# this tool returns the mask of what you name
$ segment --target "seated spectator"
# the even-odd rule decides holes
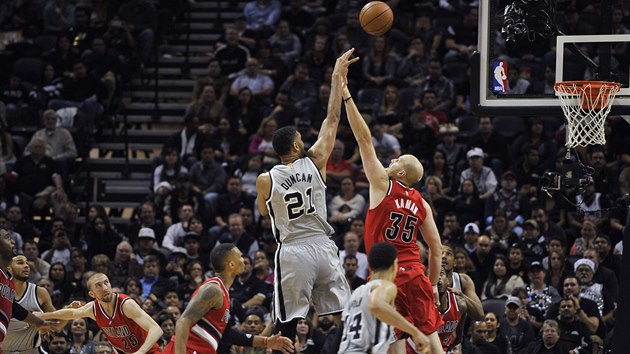
[[[239,132],[244,132],[244,129],[234,125],[233,120],[227,117],[220,118],[218,128],[213,135],[204,140],[204,144],[218,145],[219,149],[216,150],[217,161],[226,165],[222,166],[228,171],[232,171],[236,166],[234,165],[241,160],[243,156],[247,154],[248,147],[247,144],[243,144],[243,139],[248,139],[249,135],[242,134]]]
[[[244,161],[242,168],[238,168],[233,174],[240,177],[242,182],[244,191],[250,195],[254,197],[257,195],[256,186],[256,180],[258,176],[267,170],[262,168],[262,156],[257,154],[250,154]]]
[[[498,132],[494,130],[491,117],[483,116],[479,118],[479,128],[478,132],[471,136],[468,145],[481,148],[484,152],[484,159],[498,176],[503,169],[504,165],[508,163],[508,156],[507,151],[504,147],[508,145],[506,138]]]
[[[260,72],[260,65],[256,58],[249,58],[246,64],[246,68],[242,74],[239,74],[233,82],[230,89],[230,96],[236,97],[243,89],[248,88],[253,95],[259,102],[263,102],[270,98],[274,91],[274,84],[271,78],[267,75]]]
[[[274,274],[274,268],[271,264],[269,258],[264,250],[260,249],[255,253],[254,264],[254,275],[261,280],[273,285],[275,277]]]
[[[571,352],[565,343],[560,341],[560,329],[557,321],[549,319],[545,321],[542,328],[542,339],[538,341],[530,343],[519,353],[526,354],[558,353],[566,353]]]
[[[246,232],[243,225],[243,220],[241,215],[236,213],[229,215],[228,220],[227,231],[222,234],[219,238],[218,243],[232,243],[236,245],[243,254],[248,256],[250,260],[254,258],[256,253],[259,249],[259,245],[254,236]]]
[[[395,78],[396,67],[398,63],[397,59],[390,53],[385,36],[380,35],[372,37],[372,42],[367,53],[362,59],[362,72],[364,80],[362,87],[381,87]]]
[[[53,239],[52,248],[42,253],[41,258],[50,264],[57,263],[62,263],[64,266],[64,268],[69,267],[71,270],[71,247],[69,239],[68,231],[62,228],[55,231],[53,235]]]
[[[182,163],[180,156],[175,148],[169,146],[162,148],[163,163],[155,168],[153,172],[152,186],[157,186],[161,182],[168,182],[172,185],[179,176],[183,174],[188,174],[188,170]]]
[[[104,38],[100,37],[95,37],[92,41],[91,46],[91,50],[87,50],[83,57],[83,59],[89,69],[89,74],[102,81],[107,90],[107,93],[103,100],[105,107],[109,107],[121,74],[121,64],[116,54],[108,48]]]
[[[287,92],[290,101],[298,110],[303,111],[312,104],[312,102],[316,100],[317,96],[317,89],[314,80],[309,76],[308,67],[304,62],[299,62],[294,67],[293,72],[281,86],[278,91]]]
[[[60,167],[63,176],[67,176],[68,170],[78,155],[76,147],[72,136],[67,129],[57,126],[58,116],[55,111],[49,109],[43,112],[42,117],[44,128],[36,131],[25,149],[28,152],[34,139],[39,138],[45,141],[46,145],[46,155],[50,157],[57,162]]]
[[[115,255],[109,267],[108,276],[111,281],[113,286],[117,286],[122,287],[126,279],[130,277],[138,278],[142,276],[142,268],[138,262],[136,256],[133,252],[133,249],[130,243],[126,241],[121,241],[116,247]]]
[[[479,193],[473,179],[466,179],[461,183],[460,188],[461,192],[455,196],[453,203],[453,210],[457,213],[459,222],[462,224],[475,223],[481,224],[483,220],[483,202],[479,197]]]
[[[324,338],[320,335],[314,330],[313,325],[311,319],[307,317],[307,318],[298,320],[297,325],[297,339],[295,343],[295,347],[300,352],[298,353],[309,354],[321,353]]]
[[[107,24],[107,28],[103,36],[107,46],[114,52],[116,53],[121,64],[124,64],[125,69],[122,71],[125,73],[131,69],[127,67],[134,56],[137,45],[136,41],[130,29],[120,18],[114,16]]]
[[[343,249],[339,251],[340,259],[344,259],[348,256],[354,256],[357,260],[357,267],[356,272],[358,276],[364,279],[364,280],[368,278],[368,266],[367,255],[359,250],[360,242],[359,235],[355,232],[351,230],[346,232],[343,236]]]
[[[345,255],[343,262],[343,268],[345,272],[345,276],[352,291],[356,290],[357,288],[366,283],[366,280],[361,277],[357,275],[358,260],[357,260],[356,256],[352,255]]]
[[[245,68],[246,62],[250,55],[249,49],[239,43],[239,36],[236,28],[232,26],[228,26],[225,31],[225,45],[217,48],[214,53],[214,58],[217,60],[221,70],[221,74],[229,78],[240,71]]]
[[[30,268],[29,279],[30,282],[37,283],[40,279],[45,278],[48,276],[50,268],[50,264],[39,257],[39,249],[37,243],[31,240],[24,241],[24,255],[27,259],[27,264],[28,262]]]
[[[444,76],[442,72],[442,62],[438,59],[431,59],[429,63],[429,75],[422,80],[422,82],[418,88],[416,97],[414,100],[414,107],[422,107],[421,94],[427,90],[433,90],[437,95],[437,104],[433,109],[433,111],[442,111],[446,113],[450,110],[455,98],[455,88],[453,82]]]
[[[532,326],[525,320],[520,317],[522,304],[519,298],[511,296],[506,300],[505,309],[505,317],[501,321],[499,333],[507,337],[513,353],[516,353],[527,346],[531,342],[535,341],[535,335]]]
[[[577,256],[581,255],[588,249],[594,247],[593,243],[597,232],[595,223],[589,220],[585,220],[581,223],[580,232],[580,236],[575,240],[573,245],[569,251],[569,255],[573,256],[577,255]]]
[[[463,161],[465,160],[467,149],[465,144],[459,143],[457,141],[457,136],[459,129],[454,124],[446,124],[439,128],[439,136],[442,140],[435,148],[444,152],[448,168],[453,171],[460,171],[463,167]],[[427,94],[431,96],[433,91],[428,91],[424,95],[425,99]],[[423,113],[425,115],[425,119],[428,123],[429,116]],[[438,132],[436,130],[436,137]]]
[[[302,43],[300,39],[296,34],[292,33],[288,20],[280,19],[275,26],[275,33],[268,38],[274,58],[281,61],[288,66],[292,66],[302,52]]]
[[[610,239],[608,235],[602,234],[598,234],[595,238],[593,245],[599,256],[600,261],[600,265],[609,269],[615,273],[617,279],[620,279],[621,269],[621,261],[620,257],[612,253],[612,244]],[[10,219],[11,216],[11,210],[10,208],[7,214]]]
[[[24,125],[22,117],[26,107],[31,99],[28,90],[19,76],[12,74],[10,76],[8,85],[1,88],[0,95],[0,120],[10,127],[17,125]]]
[[[504,210],[499,208],[495,210],[492,219],[492,223],[486,230],[492,241],[492,249],[493,253],[504,253],[508,250],[508,246],[518,242],[518,237],[515,233],[511,231],[510,223],[507,218]]]
[[[72,50],[71,39],[66,35],[61,33],[57,38],[55,49],[48,53],[47,53],[45,57],[49,63],[51,63],[56,74],[61,77],[66,77],[72,74],[73,70],[73,66],[80,58],[79,54]]]
[[[514,65],[515,64],[510,64],[508,68],[508,75],[507,84],[508,82],[507,93],[510,94],[525,94],[528,90],[530,83],[527,79],[520,77],[519,70],[518,66]]]
[[[260,108],[256,100],[254,99],[252,90],[248,87],[245,87],[238,90],[236,97],[228,107],[226,114],[229,118],[230,125],[232,132],[236,132],[236,136],[243,138],[248,137],[257,129],[260,122]]]
[[[332,198],[328,204],[328,221],[339,230],[343,230],[352,219],[363,216],[363,212],[366,205],[366,201],[364,197],[356,192],[354,182],[352,177],[347,177],[342,179],[339,193]]]
[[[497,255],[493,265],[493,269],[484,283],[481,293],[480,300],[488,299],[505,298],[510,296],[515,288],[521,287],[525,286],[523,280],[517,275],[510,275],[507,271],[508,260],[502,255]]]
[[[552,139],[550,139],[544,130],[544,125],[541,119],[537,117],[533,117],[528,123],[528,128],[525,132],[515,139],[511,146],[512,156],[512,161],[517,161],[518,155],[522,153],[526,147],[531,146],[538,152],[540,165],[549,164],[552,162],[558,149],[557,143]]]
[[[517,177],[515,173],[511,171],[507,171],[503,173],[500,182],[500,188],[497,188],[494,193],[489,196],[485,201],[485,215],[487,220],[492,221],[492,213],[498,209],[503,210],[512,228],[521,224],[530,213],[529,206],[529,201],[527,197],[519,193],[517,186]]]
[[[14,152],[14,146],[13,139],[10,132],[8,127],[4,121],[4,120],[0,118],[0,174],[4,174],[7,170],[7,165],[12,166],[16,160],[16,156]],[[18,151],[18,153],[22,153],[22,151]]]
[[[586,324],[580,320],[577,314],[578,305],[573,298],[566,298],[559,301],[559,312],[558,321],[560,332],[560,341],[565,343],[573,352],[587,351],[591,351],[593,344],[591,340],[591,333]]]
[[[217,207],[217,202],[219,194],[223,189],[227,176],[225,170],[219,163],[215,161],[215,154],[218,146],[208,142],[201,148],[201,160],[191,167],[190,176],[193,192],[201,194],[210,207],[210,210],[213,214]]]
[[[603,337],[605,330],[605,325],[603,325],[601,316],[596,303],[588,298],[582,297],[581,290],[582,288],[580,279],[574,274],[570,274],[564,280],[564,294],[565,298],[571,298],[577,306],[576,307],[576,315],[582,322],[586,324],[591,334],[596,334]],[[546,317],[550,319],[557,318],[559,313],[559,303],[553,303],[550,307],[546,315]]]
[[[64,35],[72,39],[72,49],[70,49],[81,56],[84,52],[84,51],[90,48],[93,39],[96,35],[96,29],[90,25],[91,19],[91,9],[85,5],[82,4],[75,7],[73,15],[74,19],[70,25],[70,26],[65,29]]]
[[[452,210],[453,206],[453,200],[449,197],[445,195],[442,185],[442,180],[438,177],[429,175],[426,179],[426,183],[427,193],[425,197],[430,203],[432,207],[434,217],[438,226],[443,224],[444,217],[447,212]]]
[[[186,116],[193,116],[198,117],[200,125],[198,129],[201,132],[205,134],[212,134],[218,126],[219,120],[225,109],[222,102],[217,99],[215,89],[213,85],[207,84],[202,89],[199,96],[194,97],[194,101],[186,108]]]
[[[167,255],[170,255],[170,251],[160,247],[156,243],[156,239],[155,234],[152,229],[148,228],[141,228],[138,233],[137,238],[137,245],[134,249],[134,254],[136,254],[136,259],[140,265],[143,265],[144,259],[145,257],[150,255],[155,256],[158,260],[161,266],[165,267],[167,263]]]
[[[260,335],[265,328],[264,314],[258,311],[254,310],[246,311],[246,317],[242,322],[240,326],[240,331],[248,335]],[[256,353],[261,349],[259,348],[239,346],[232,346],[229,354],[248,353]]]
[[[499,353],[508,353],[508,348],[510,345],[506,337],[499,334],[500,323],[497,315],[493,312],[486,312],[485,316],[485,320],[488,330],[486,338],[488,343],[495,345],[499,349]]]
[[[377,156],[379,160],[384,166],[388,166],[392,159],[398,158],[401,154],[401,145],[398,139],[393,135],[386,132],[386,128],[382,123],[377,120],[372,120],[370,123],[370,128],[372,135],[372,142],[376,151]],[[358,152],[358,148],[355,153],[355,156]]]
[[[372,37],[364,31],[360,24],[359,17],[359,9],[355,8],[348,8],[346,18],[345,25],[338,29],[336,33],[337,48],[333,47],[333,52],[336,57],[352,47],[356,48],[355,54],[361,57],[365,56],[370,51]]]
[[[273,291],[271,285],[253,276],[253,268],[251,258],[245,254],[242,255],[244,265],[243,272],[235,279],[230,291],[230,297],[234,303],[241,306],[231,306],[237,310],[235,314],[241,322],[246,318],[246,313],[247,309],[265,303]]]
[[[175,289],[174,284],[168,279],[160,276],[161,268],[157,257],[149,255],[144,258],[143,263],[143,276],[140,280],[142,287],[142,298],[147,299],[152,295],[158,299],[163,299],[169,289]]]
[[[312,127],[320,127],[323,121],[327,115],[327,107],[330,94],[330,83],[321,83],[319,86],[317,97],[310,103],[308,108],[302,110],[303,114],[302,119],[306,121],[310,121]]]
[[[109,255],[115,255],[118,243],[122,241],[122,237],[116,230],[112,229],[109,219],[105,217],[96,217],[94,220],[84,231],[85,238],[87,242],[87,256],[90,258],[98,253],[103,253]]]
[[[95,353],[95,342],[91,340],[92,334],[89,330],[88,327],[87,319],[83,318],[77,318],[70,321],[70,347],[69,354],[91,353]]]
[[[508,257],[509,261],[508,270],[509,274],[519,275],[523,279],[527,273],[528,267],[524,261],[524,254],[522,249],[519,243],[512,243],[508,250]]]
[[[222,74],[220,63],[216,58],[209,60],[207,75],[199,78],[195,84],[192,97],[198,97],[203,87],[208,84],[213,84],[215,88],[215,92],[218,100],[224,104],[226,104],[226,100],[229,94],[229,90],[231,86],[231,82],[226,75]]]
[[[262,116],[264,117],[269,116],[274,118],[277,122],[279,127],[283,127],[289,125],[295,125],[299,118],[303,116],[302,109],[301,110],[296,107],[291,100],[291,93],[281,88],[276,94],[274,101],[271,105],[261,107]]]
[[[172,224],[167,230],[162,243],[162,246],[172,252],[178,251],[185,253],[186,251],[183,247],[183,238],[188,230],[190,220],[194,214],[193,206],[190,204],[182,204],[177,210],[177,218],[175,219],[176,223]]]
[[[133,219],[130,225],[128,226],[126,234],[127,239],[131,245],[135,245],[137,240],[137,236],[140,229],[145,227],[153,230],[155,234],[157,243],[161,244],[166,232],[166,228],[162,219],[163,218],[158,218],[158,214],[154,203],[150,201],[144,201],[139,207],[138,213],[137,217]]]
[[[59,262],[52,262],[51,264],[50,271],[48,275],[48,279],[51,280],[53,287],[53,292],[52,297],[54,305],[67,303],[71,296],[76,290],[76,286],[68,279],[68,275],[66,267],[63,263]]]
[[[428,74],[427,68],[429,63],[429,55],[426,54],[424,44],[421,37],[414,36],[409,43],[407,50],[407,55],[402,58],[396,70],[396,76],[399,80],[403,80],[408,85],[412,87],[416,87],[422,83],[422,81]]]
[[[140,67],[143,67],[150,55],[153,47],[155,36],[155,32],[157,29],[157,14],[155,9],[151,3],[147,0],[132,0],[123,4],[118,11],[118,17],[128,29],[137,43],[136,51],[137,55],[137,61]]]
[[[248,1],[243,10],[243,14],[245,17],[247,24],[247,29],[253,30],[262,36],[270,31],[274,28],[281,14],[281,3],[277,0],[251,0],[253,1]]]
[[[489,167],[483,166],[484,152],[479,148],[473,148],[467,152],[467,158],[470,167],[462,172],[460,179],[460,185],[466,179],[472,179],[479,192],[479,199],[485,199],[489,197],[495,192],[497,184],[496,178],[493,172]]]
[[[326,166],[328,192],[332,194],[336,193],[339,189],[342,180],[349,177],[354,178],[356,171],[353,165],[348,160],[344,159],[345,149],[345,145],[340,139],[336,139],[332,152]]]
[[[263,154],[263,167],[267,169],[278,163],[279,159],[272,146],[272,139],[273,135],[278,128],[278,122],[272,117],[266,117],[261,122],[257,132],[253,135],[249,145],[248,153],[253,154]]]
[[[257,33],[252,30],[247,28],[247,22],[245,16],[240,16],[233,20],[232,24],[238,34],[238,42],[243,45],[247,48],[251,50],[256,49],[257,45]],[[218,48],[225,46],[226,41],[224,32],[218,39],[215,44],[215,47]]]
[[[549,285],[545,282],[546,271],[539,261],[535,261],[530,264],[528,274],[529,282],[527,288],[526,287],[530,301],[529,305],[540,310],[544,314],[546,313],[552,303],[557,302],[560,298],[558,291],[553,286]]]
[[[301,60],[307,65],[310,76],[317,82],[319,82],[321,77],[323,77],[326,66],[334,63],[335,59],[332,55],[330,44],[332,38],[327,33],[320,35],[315,34],[315,35],[310,46],[307,42],[305,53]]]
[[[445,34],[445,39],[444,44],[447,50],[447,52],[444,59],[445,63],[456,62],[468,62],[473,52],[477,50],[478,16],[478,10],[477,6],[469,6],[461,10],[463,14],[463,20],[456,23],[456,24],[449,26]]]
[[[57,34],[69,26],[74,22],[74,16],[75,4],[67,2],[63,0],[55,0],[47,3],[44,9],[43,16],[44,33],[51,34]]]
[[[570,267],[567,267],[567,263],[563,252],[553,250],[549,252],[549,256],[547,257],[548,263],[548,267],[546,283],[550,284],[552,286],[560,291],[563,289],[563,281],[565,277],[569,275],[571,271]]]
[[[203,283],[204,279],[203,277],[204,271],[203,263],[198,260],[191,260],[186,266],[185,270],[184,279],[185,281],[179,283],[177,289],[179,297],[183,302],[183,306],[186,307],[192,296],[192,293]]]
[[[601,266],[599,255],[597,251],[593,248],[589,248],[583,252],[583,257],[592,261],[594,265],[594,269],[593,282],[602,284],[608,291],[613,300],[613,301],[617,302],[619,298],[619,292],[620,288],[619,283],[616,276],[614,272],[605,266]]]
[[[77,107],[80,114],[75,120],[80,119],[75,125],[82,128],[87,134],[93,134],[100,117],[104,110],[103,106],[101,102],[106,95],[106,91],[105,87],[101,81],[88,75],[85,63],[81,61],[76,61],[72,67],[73,71],[73,75],[64,79],[61,95],[61,99],[53,99],[49,101],[48,108],[55,110],[71,107]]]
[[[399,106],[398,86],[392,83],[390,83],[385,85],[382,98],[378,105],[375,104],[374,109],[374,114],[376,118],[386,126],[387,126],[386,131],[397,136],[403,136],[400,132],[402,125],[402,123],[407,116],[408,108]]]

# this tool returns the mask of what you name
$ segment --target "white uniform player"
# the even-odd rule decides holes
[[[361,286],[354,291],[349,302],[344,311],[342,316],[344,320],[344,329],[338,353],[352,354],[355,353],[387,353],[389,346],[395,341],[394,334],[394,329],[389,325],[378,320],[368,309],[368,301],[373,287],[380,284],[381,280],[373,280]]]
[[[11,318],[5,339],[2,343],[2,352],[7,353],[34,354],[39,352],[38,347],[41,347],[41,338],[38,331],[38,328],[27,323],[13,318]],[[37,296],[37,286],[32,283],[26,283],[26,291],[18,301],[17,297],[15,301],[25,309],[32,312],[44,312],[39,303]]]
[[[271,183],[271,193],[266,203],[272,223],[272,229],[278,245],[275,262],[274,305],[276,316],[281,322],[287,322],[293,319],[306,317],[309,309],[309,297],[315,303],[317,314],[323,315],[341,311],[351,292],[338,257],[338,249],[330,237],[335,231],[327,221],[326,186],[318,168],[309,157],[302,157],[287,165],[276,165],[269,172]]]

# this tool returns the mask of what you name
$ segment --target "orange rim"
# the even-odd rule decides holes
[[[571,95],[580,95],[581,107],[588,110],[595,109],[600,109],[607,106],[610,95],[619,92],[621,86],[620,83],[603,81],[592,81],[585,80],[581,81],[568,81],[555,83],[554,86],[555,91]],[[601,95],[603,90],[603,95],[600,100],[596,98]],[[590,86],[590,90],[586,88]]]

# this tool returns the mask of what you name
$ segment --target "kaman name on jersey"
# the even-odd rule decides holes
[[[402,209],[406,209],[413,213],[414,215],[418,213],[419,208],[412,200],[400,198],[395,200],[396,207]]]
[[[279,185],[281,185],[285,190],[289,190],[290,187],[296,183],[302,182],[311,183],[312,183],[312,178],[313,178],[312,174],[301,173],[297,173],[293,175],[292,175]]]

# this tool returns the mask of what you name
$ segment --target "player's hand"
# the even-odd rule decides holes
[[[290,354],[294,352],[294,347],[293,343],[289,338],[281,336],[282,332],[278,332],[277,334],[272,336],[268,337],[268,348],[281,351],[281,352],[286,354]]]
[[[76,309],[79,308],[83,305],[81,301],[75,300],[76,301],[73,301],[68,305],[64,308]]]
[[[347,73],[349,65],[359,60],[358,56],[350,59],[350,58],[354,52],[355,48],[352,48],[347,51],[343,53],[340,57],[338,57],[333,70],[333,77],[338,76],[342,77],[343,83],[347,85]]]
[[[53,320],[45,320],[42,324],[38,326],[38,331],[42,337],[47,338],[49,334],[50,334],[56,331],[56,327],[59,323],[59,321]]]
[[[448,287],[447,289],[455,295],[458,296],[463,297],[464,295],[462,291],[458,289],[454,288],[452,288]]]
[[[430,348],[430,343],[428,337],[424,334],[418,330],[417,333],[412,336],[412,339],[415,344],[415,348],[417,352],[422,353],[428,353]]]
[[[436,286],[432,286],[433,292],[434,303],[436,307],[439,307],[440,305],[439,292],[438,294],[437,284]]]

